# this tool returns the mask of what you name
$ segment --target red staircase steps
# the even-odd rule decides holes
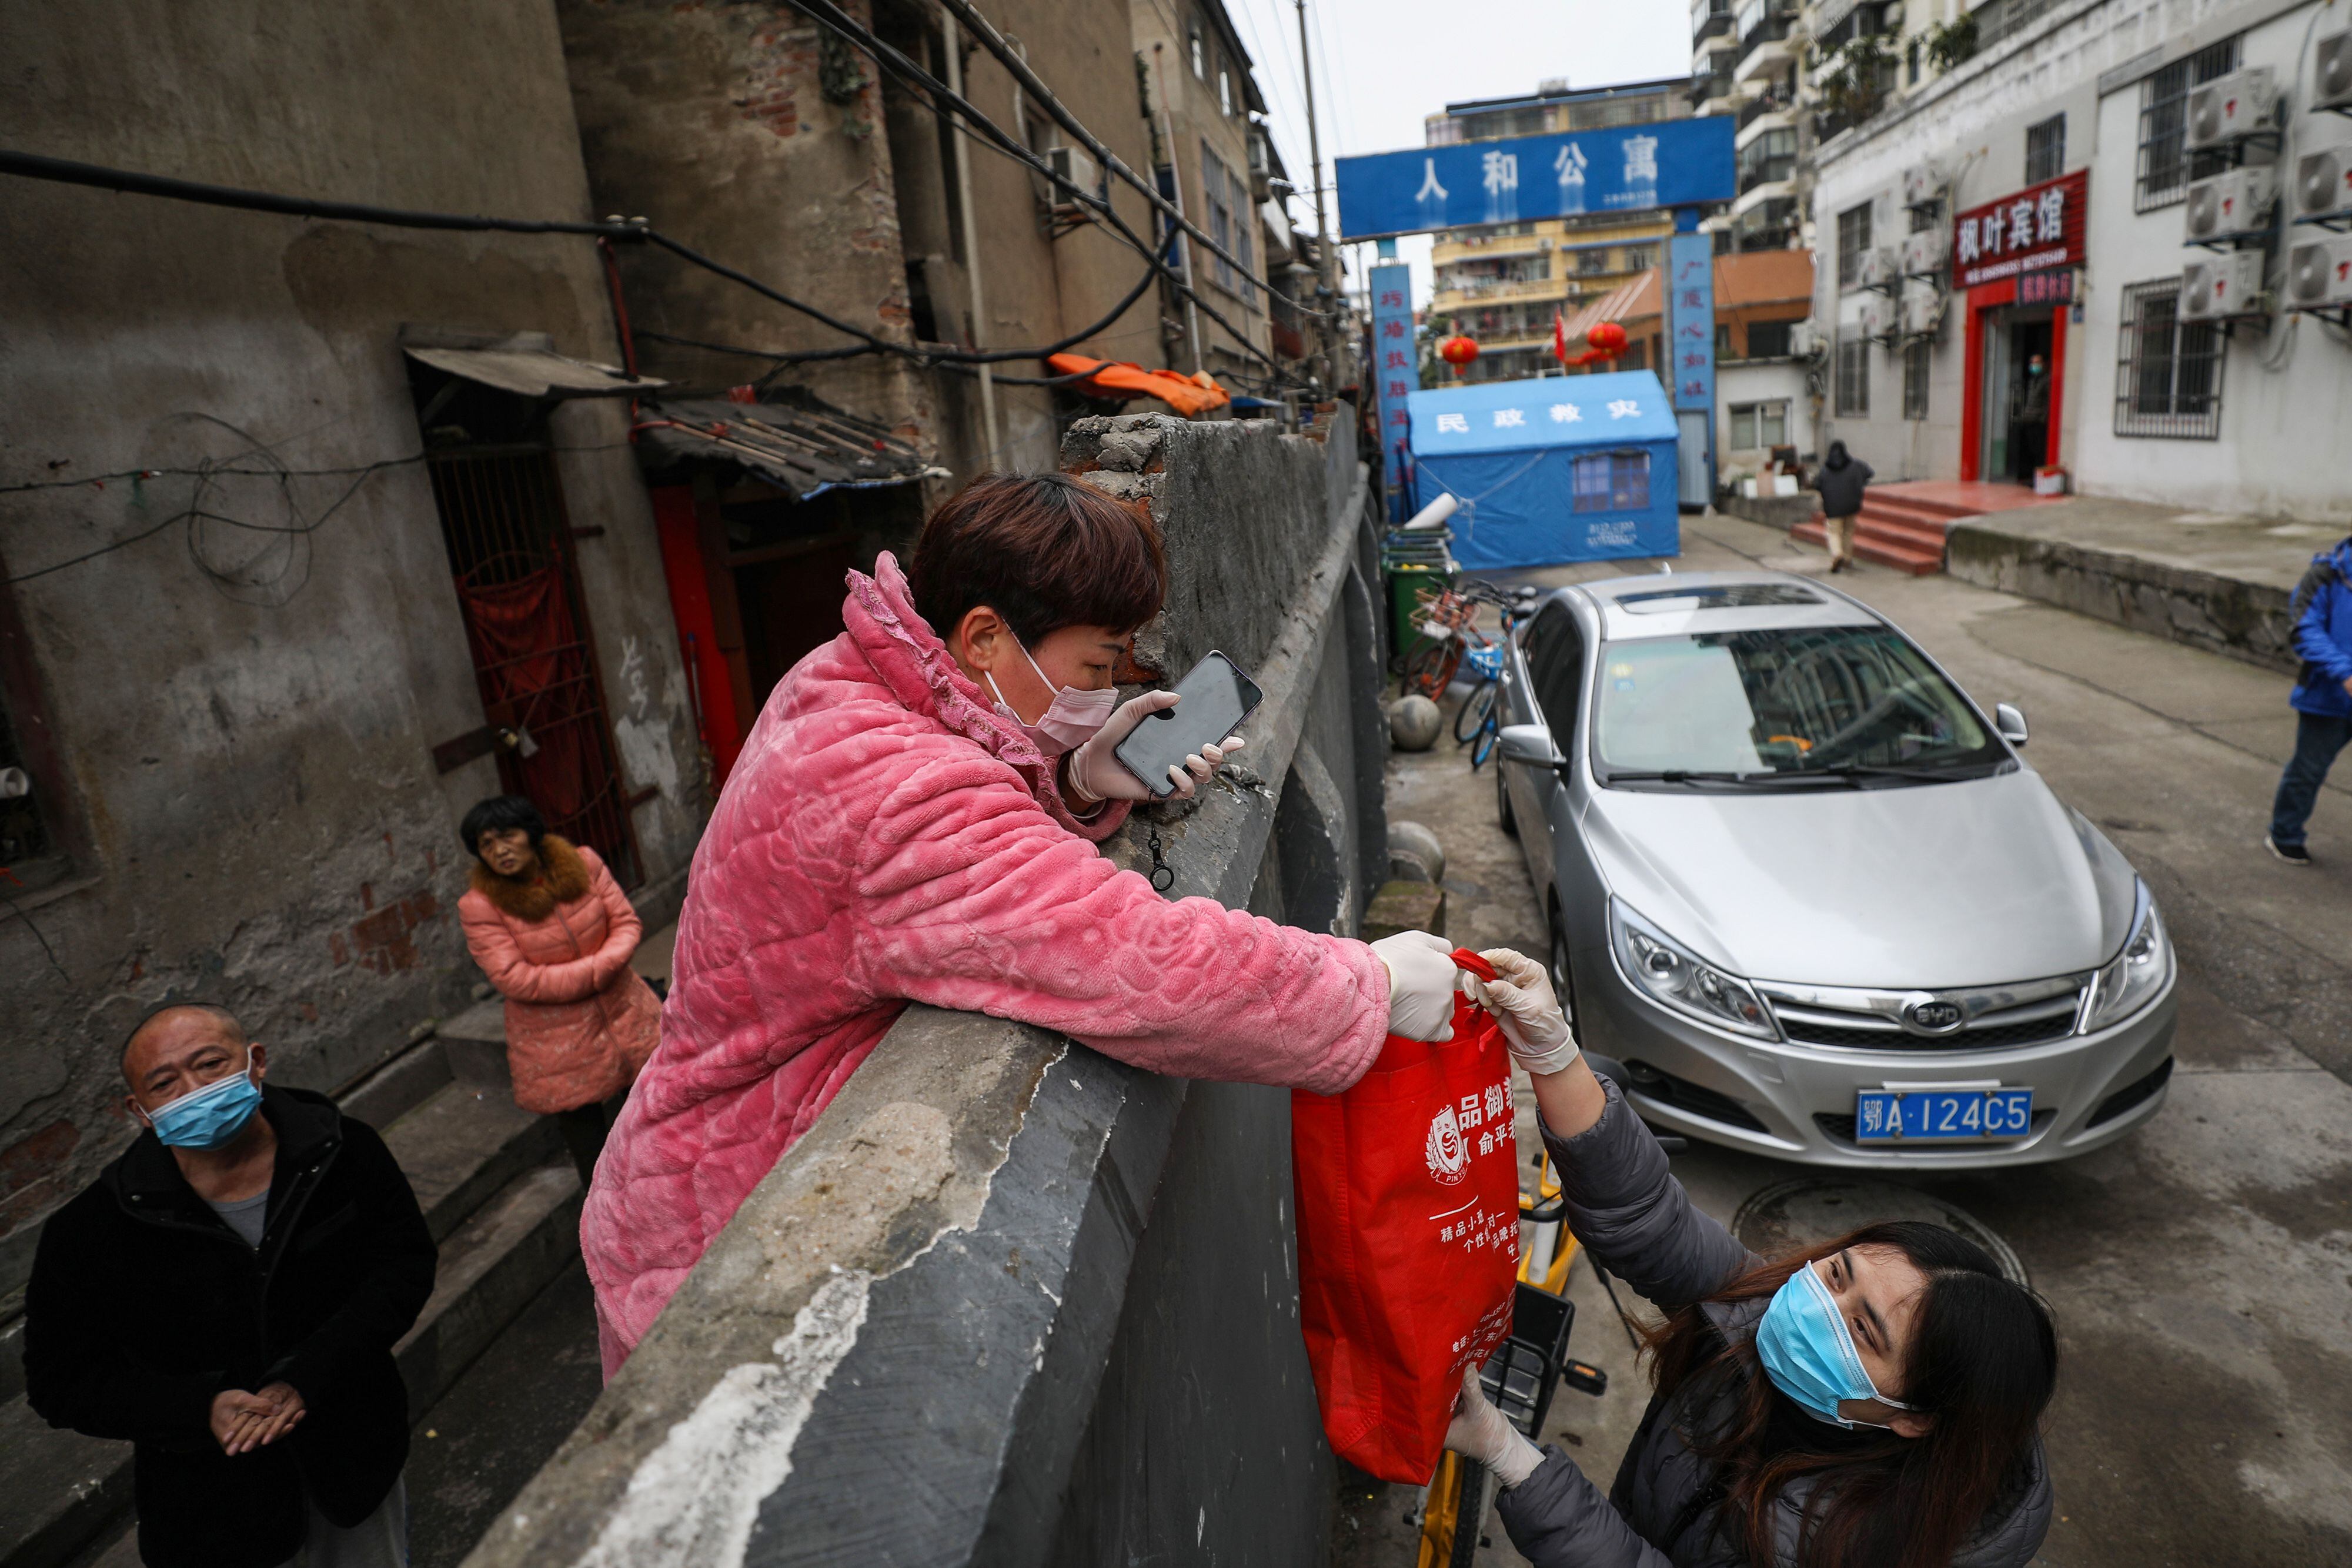
[[[1908,575],[1927,575],[1943,570],[1948,523],[1956,518],[1977,515],[1976,508],[1895,492],[1866,491],[1856,526],[1853,547],[1856,557]],[[1826,549],[1826,530],[1819,515],[1791,529],[1791,538]]]

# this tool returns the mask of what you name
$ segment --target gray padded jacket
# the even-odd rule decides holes
[[[1499,1495],[1496,1507],[1514,1545],[1538,1568],[1753,1568],[1738,1547],[1715,1533],[1715,1508],[1693,1502],[1711,1484],[1711,1467],[1687,1448],[1680,1433],[1717,1426],[1726,1416],[1727,1390],[1695,1378],[1672,1399],[1654,1397],[1607,1498],[1556,1448],[1526,1482]],[[1708,1303],[1701,1299],[1757,1260],[1714,1219],[1693,1207],[1658,1145],[1612,1083],[1602,1081],[1609,1105],[1596,1126],[1570,1140],[1544,1136],[1568,1200],[1568,1224],[1593,1258],[1662,1310],[1696,1302],[1729,1341],[1751,1337],[1765,1302]],[[2050,1524],[2053,1500],[2044,1455],[2037,1438],[2025,1486],[1987,1517],[1982,1531],[1954,1560],[1954,1568],[2022,1568],[2035,1556]],[[1809,1481],[1786,1488],[1779,1500],[1779,1550],[1772,1568],[1793,1568]]]

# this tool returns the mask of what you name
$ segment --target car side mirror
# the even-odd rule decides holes
[[[1540,724],[1503,726],[1497,737],[1498,748],[1504,760],[1538,767],[1558,767],[1563,759],[1547,726]]]
[[[2027,720],[2020,708],[2009,703],[1996,704],[1995,716],[1997,731],[2003,739],[2012,747],[2021,747],[2027,744],[2029,737]]]

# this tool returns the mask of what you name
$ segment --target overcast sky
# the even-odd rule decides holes
[[[1451,102],[1531,93],[1542,78],[1566,77],[1573,89],[1688,74],[1691,57],[1687,0],[1307,0],[1307,16],[1327,183],[1334,156],[1420,146],[1423,118]],[[1223,0],[1244,45],[1252,53],[1277,147],[1301,193],[1291,208],[1300,227],[1314,229],[1307,131],[1299,63],[1298,18],[1295,0]],[[1400,250],[1414,265],[1415,305],[1425,304],[1430,286],[1427,238],[1407,237]],[[1347,253],[1351,283],[1357,246]]]

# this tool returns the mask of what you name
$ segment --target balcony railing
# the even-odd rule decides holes
[[[1786,112],[1790,106],[1789,99],[1777,91],[1761,95],[1750,100],[1739,110],[1737,119],[1737,130],[1743,131],[1754,121],[1767,114]]]
[[[1792,179],[1795,162],[1794,154],[1790,154],[1757,160],[1751,163],[1743,162],[1740,168],[1738,187],[1738,192],[1742,196],[1758,186]]]
[[[1506,299],[1540,297],[1562,289],[1562,281],[1548,278],[1513,282],[1480,281],[1452,285],[1441,283],[1434,293],[1441,299],[1470,300]]]
[[[1734,32],[1735,19],[1729,12],[1718,12],[1706,16],[1694,31],[1694,47],[1713,37],[1730,36]]]
[[[1788,13],[1772,13],[1765,16],[1741,35],[1738,53],[1743,57],[1767,43],[1785,39],[1788,36],[1792,17]]]
[[[1732,90],[1734,84],[1727,57],[1723,68],[1702,74],[1695,74],[1692,79],[1689,100],[1694,111],[1708,101],[1727,97]]]

